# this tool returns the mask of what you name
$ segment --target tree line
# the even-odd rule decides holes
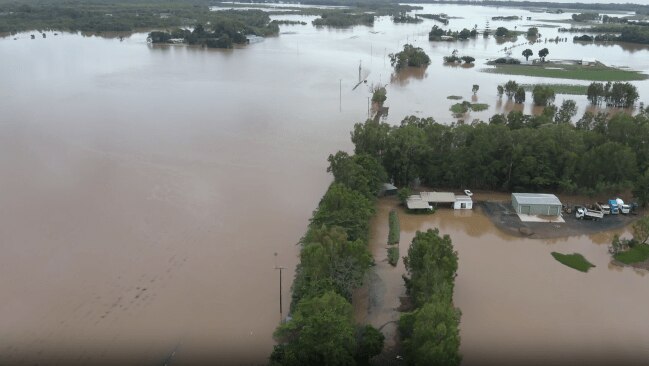
[[[360,286],[367,272],[374,263],[368,248],[369,220],[374,214],[374,202],[381,185],[387,178],[386,172],[376,159],[366,154],[349,155],[343,151],[328,157],[330,164],[328,170],[334,175],[334,180],[321,200],[311,219],[306,233],[300,241],[300,262],[297,266],[292,288],[291,319],[279,326],[274,335],[279,342],[270,356],[271,365],[366,365],[370,358],[382,351],[384,336],[372,326],[359,326],[354,324],[351,298],[353,290]]]
[[[461,312],[453,304],[454,283],[458,266],[458,256],[448,235],[440,236],[438,229],[430,229],[425,232],[417,232],[409,248],[407,256],[403,258],[409,277],[404,276],[406,290],[416,310],[402,314],[399,321],[399,331],[407,363],[411,365],[432,366],[450,366],[459,365],[461,361],[459,350],[460,342],[459,327]]]
[[[516,112],[495,115],[487,122],[446,125],[435,122],[433,118],[406,117],[398,127],[375,121],[355,124],[352,134],[356,154],[367,154],[379,160],[395,184],[405,186],[418,179],[425,185],[432,187],[470,187],[476,189],[511,191],[547,191],[586,194],[605,192],[620,192],[632,189],[640,200],[649,193],[638,189],[649,172],[649,110],[634,116],[624,113],[614,115],[586,113],[573,125],[569,120],[577,108],[569,102],[562,113],[556,106],[548,106],[541,115],[534,116]]]

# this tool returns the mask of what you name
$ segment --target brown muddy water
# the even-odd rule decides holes
[[[327,155],[339,149],[351,150],[349,130],[367,117],[369,91],[366,85],[351,90],[358,80],[358,64],[369,84],[388,84],[389,123],[396,124],[406,115],[433,116],[440,122],[453,122],[448,94],[471,98],[472,83],[482,85],[476,99],[492,107],[471,117],[486,118],[507,106],[497,105],[496,86],[511,77],[479,72],[487,58],[501,56],[503,44],[482,39],[456,44],[428,43],[426,34],[435,22],[427,20],[419,25],[396,25],[384,16],[373,26],[342,30],[317,29],[311,26],[281,26],[281,34],[236,50],[218,51],[179,46],[149,47],[142,32],[123,39],[61,33],[31,40],[28,32],[0,39],[0,264],[0,364],[79,364],[118,363],[125,364],[192,363],[209,359],[226,363],[264,364],[273,346],[272,332],[279,321],[278,266],[285,266],[283,300],[288,303],[290,282],[299,251],[295,245],[331,179],[325,172]],[[631,318],[644,299],[638,299],[641,276],[632,272],[606,269],[604,254],[590,254],[606,248],[585,238],[558,244],[504,239],[485,225],[466,225],[460,220],[439,221],[442,231],[453,230],[461,258],[456,300],[463,311],[463,350],[467,363],[475,362],[488,344],[494,355],[526,356],[517,347],[539,344],[563,350],[558,331],[576,351],[595,346],[605,338],[621,353],[647,334]],[[580,56],[648,71],[649,49],[579,45]],[[451,29],[481,25],[493,15],[527,15],[518,9],[426,5],[424,12],[463,17],[451,21]],[[427,70],[392,77],[387,56],[408,41],[425,49],[434,61]],[[578,247],[599,266],[589,275],[575,274],[544,257],[552,246]],[[476,68],[444,68],[440,59],[456,48],[477,58]],[[575,57],[571,42],[549,46],[552,57]],[[577,298],[565,289],[557,297],[553,284],[590,292]],[[635,82],[642,97],[649,96],[649,81]],[[517,77],[519,83],[558,82],[553,80]],[[313,17],[290,16],[275,17],[310,21]],[[580,342],[575,330],[588,331]],[[541,329],[527,337],[522,336],[533,327]],[[586,98],[575,97],[583,111]],[[499,261],[481,259],[485,256],[504,257]],[[483,304],[488,313],[471,308]],[[480,251],[466,251],[481,242]],[[552,37],[556,28],[543,28]],[[600,302],[608,306],[585,306]]]
[[[462,311],[460,334],[463,365],[559,365],[578,364],[601,365],[613,364],[628,365],[645,365],[649,357],[649,329],[646,316],[646,305],[649,301],[647,286],[649,272],[613,266],[606,248],[615,233],[629,235],[625,230],[597,235],[548,240],[535,240],[511,237],[499,231],[479,209],[472,211],[438,210],[434,215],[409,215],[399,208],[401,230],[400,253],[404,257],[416,232],[438,227],[441,234],[449,234],[459,255],[459,268],[456,280],[454,302]],[[395,344],[398,297],[406,295],[401,276],[406,272],[401,259],[395,268],[386,263],[386,255],[389,211],[397,206],[396,199],[381,199],[378,204],[378,212],[372,224],[371,248],[377,262],[367,289],[356,297],[357,319],[383,328],[389,347]],[[564,253],[580,253],[597,266],[586,273],[579,272],[557,262],[551,255],[553,251]]]

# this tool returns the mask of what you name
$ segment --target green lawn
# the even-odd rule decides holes
[[[649,76],[636,71],[616,69],[602,65],[591,66],[571,65],[565,65],[549,63],[544,65],[497,65],[493,68],[487,69],[483,69],[482,71],[491,73],[513,75],[517,75],[537,77],[555,78],[579,80],[598,81],[622,81],[643,80],[649,78]]]
[[[467,112],[468,112],[468,108],[465,104],[461,103],[456,103],[450,107],[450,111],[455,114],[463,114]]]
[[[552,256],[558,261],[563,264],[574,269],[578,270],[582,272],[587,272],[592,267],[596,267],[592,263],[588,262],[582,255],[577,253],[569,254],[564,254],[556,252],[551,252]]]
[[[461,103],[456,103],[449,108],[451,112],[456,115],[461,115],[468,112],[470,110],[477,112],[483,111],[489,108],[489,104],[479,103],[472,103],[465,102]]]
[[[396,247],[389,247],[388,250],[388,261],[392,266],[396,266],[398,262],[399,256],[399,250],[398,246]]]
[[[634,247],[627,251],[616,254],[614,258],[619,261],[626,264],[631,264],[645,261],[649,259],[649,245],[645,244],[641,244]]]
[[[548,87],[554,90],[555,94],[574,95],[586,95],[587,93],[588,86],[581,85],[567,84],[524,84],[520,85],[525,89],[526,92],[531,92],[536,85]]]
[[[446,99],[455,100],[460,100],[464,98],[461,96],[451,95],[446,97],[448,98]]]

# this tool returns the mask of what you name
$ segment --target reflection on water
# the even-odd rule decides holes
[[[390,75],[390,83],[402,87],[407,85],[410,83],[410,79],[421,80],[425,79],[428,76],[426,72],[427,68],[421,67],[408,67],[408,68],[401,70]]]

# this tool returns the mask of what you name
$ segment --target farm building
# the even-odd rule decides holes
[[[512,193],[512,205],[516,212],[520,214],[533,215],[537,215],[560,216],[562,205],[559,199],[555,195],[551,194],[525,193]]]
[[[453,204],[455,201],[455,195],[451,192],[421,192],[420,195],[422,200],[432,204]]]
[[[421,196],[419,195],[413,195],[409,197],[408,196],[406,203],[407,208],[411,210],[431,210],[433,209],[431,205],[426,201],[422,200]]]
[[[454,208],[454,209],[458,210],[459,209],[466,209],[471,210],[472,208],[473,203],[472,198],[466,195],[455,195]]]
[[[392,196],[396,195],[398,191],[397,187],[390,183],[384,183],[381,187],[379,194],[379,196]]]

